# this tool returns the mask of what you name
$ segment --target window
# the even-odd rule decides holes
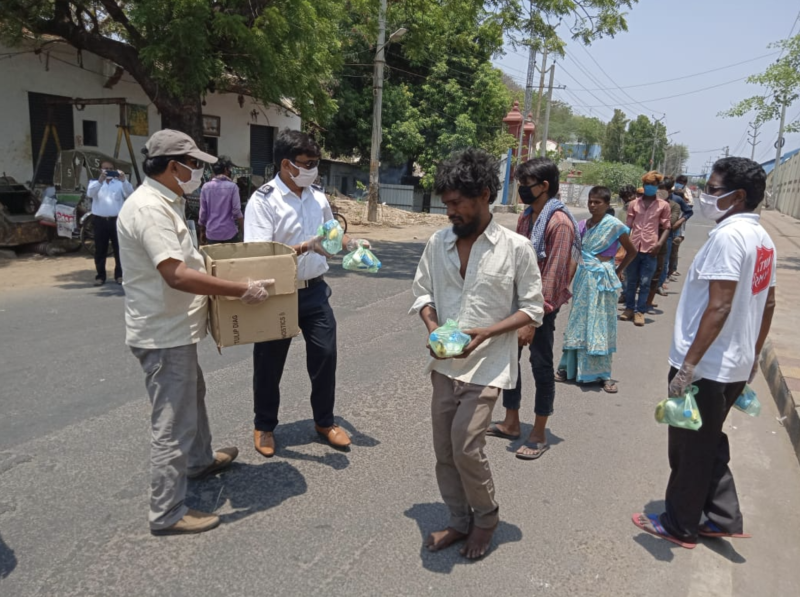
[[[205,143],[206,148],[206,152],[218,158],[218,137],[207,137],[207,136],[203,138]]]
[[[98,147],[97,125],[97,121],[83,120],[83,145],[89,147]]]

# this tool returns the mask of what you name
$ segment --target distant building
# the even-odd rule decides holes
[[[565,157],[563,158],[586,161],[596,161],[600,159],[602,147],[598,144],[589,145],[577,143],[562,143],[561,148]]]

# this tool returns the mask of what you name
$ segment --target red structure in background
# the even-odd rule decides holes
[[[516,159],[519,146],[520,127],[523,126],[523,116],[520,110],[518,101],[515,101],[511,110],[502,121],[507,125],[509,134],[514,136],[515,141],[512,147],[512,154]],[[535,157],[535,151],[531,146],[533,142],[533,138],[535,130],[535,126],[532,121],[532,114],[529,113],[523,128],[523,134],[522,153],[520,161],[515,159],[515,163],[520,163],[526,161],[531,158]]]

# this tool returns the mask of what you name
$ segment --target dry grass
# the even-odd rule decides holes
[[[367,222],[367,212],[368,206],[366,202],[361,202],[339,198],[329,197],[329,200],[347,220],[350,225],[366,227],[394,227],[417,226],[428,226],[443,227],[449,224],[448,218],[442,214],[435,214],[410,212],[384,205],[378,205],[378,222],[373,223]]]

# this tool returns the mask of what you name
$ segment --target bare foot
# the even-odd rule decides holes
[[[465,540],[469,536],[466,534],[449,527],[441,531],[436,531],[431,533],[425,543],[425,545],[429,551],[438,551],[446,548],[458,542]]]
[[[490,546],[494,531],[496,530],[497,524],[491,528],[486,529],[474,526],[470,533],[465,546],[461,548],[460,553],[468,559],[473,560],[479,559],[485,555]]]

